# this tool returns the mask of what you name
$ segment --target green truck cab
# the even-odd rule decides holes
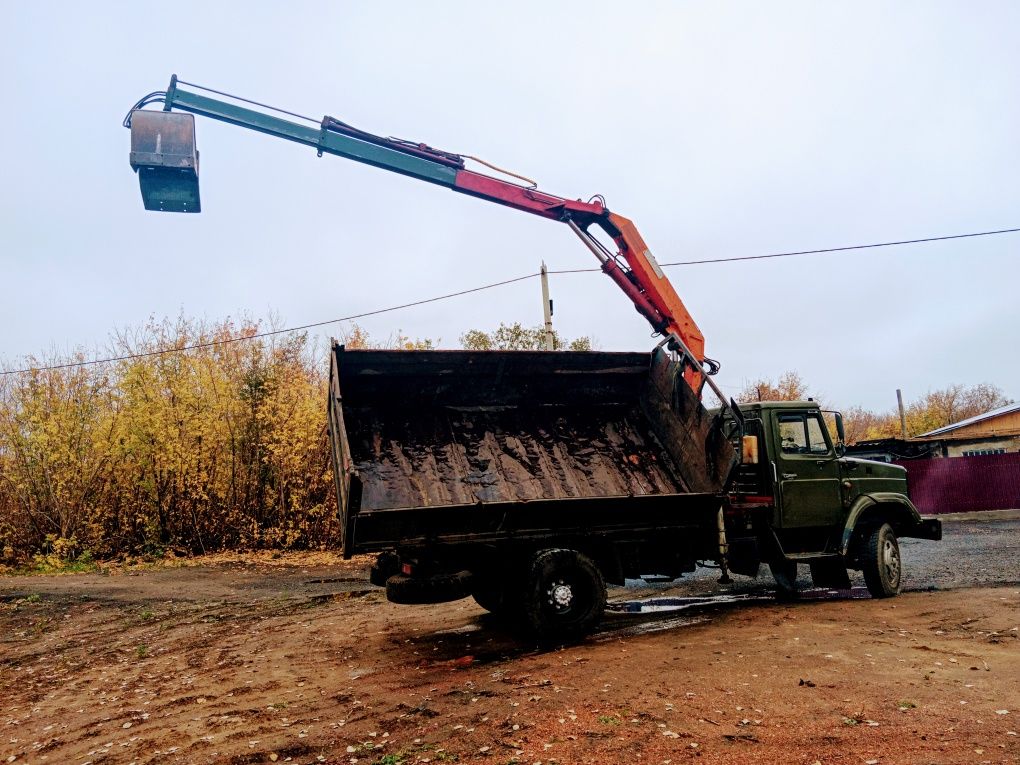
[[[729,501],[739,507],[751,507],[766,500],[770,511],[766,530],[760,521],[755,536],[755,549],[762,552],[781,590],[789,595],[794,591],[797,564],[808,563],[815,585],[844,588],[849,586],[847,568],[861,570],[873,597],[889,597],[899,592],[902,565],[897,538],[910,537],[941,540],[941,523],[936,519],[923,519],[909,498],[905,469],[895,465],[847,457],[843,453],[843,425],[839,412],[823,412],[815,402],[810,401],[745,403],[739,407],[745,418],[741,460]],[[747,571],[754,562],[740,560],[738,551],[729,565],[736,571]],[[826,420],[833,422],[837,436],[834,442]]]
[[[708,564],[721,568],[723,582],[733,573],[757,578],[763,565],[769,567],[783,597],[796,594],[798,566],[807,566],[817,587],[849,588],[848,568],[861,570],[873,597],[897,595],[903,577],[898,537],[941,538],[940,522],[922,518],[909,499],[904,469],[843,456],[841,418],[810,401],[753,403],[719,412],[708,411],[681,376],[677,358],[660,348],[650,353],[415,351],[348,350],[333,344],[327,415],[344,555],[375,554],[371,578],[397,604],[441,603],[468,596],[524,633],[552,640],[576,638],[595,628],[606,605],[606,585],[639,578],[674,579]]]

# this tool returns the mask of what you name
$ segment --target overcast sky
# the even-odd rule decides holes
[[[564,226],[331,156],[318,159],[312,149],[200,118],[202,214],[145,213],[128,159],[129,133],[119,123],[136,98],[167,86],[170,74],[314,116],[326,113],[363,128],[479,156],[539,180],[542,189],[574,198],[603,193],[612,209],[634,219],[660,262],[841,246],[1020,226],[1020,4],[1014,2],[532,3],[318,3],[3,3],[0,60],[6,74],[2,103],[0,358],[12,364],[27,354],[103,349],[112,329],[141,325],[151,316],[279,316],[290,326],[372,310],[536,271],[543,258],[553,270],[588,267],[595,260]],[[908,399],[952,383],[992,382],[1020,399],[1019,234],[816,256],[671,268],[668,274],[706,335],[709,354],[723,363],[718,381],[731,393],[752,378],[794,370],[833,404],[892,408],[898,386]],[[378,340],[401,331],[455,348],[463,331],[511,322],[541,323],[540,283],[531,281],[361,321]],[[603,350],[641,350],[653,346],[647,325],[605,275],[554,275],[555,325],[565,336],[592,335]]]

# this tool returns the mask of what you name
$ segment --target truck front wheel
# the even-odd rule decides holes
[[[892,597],[899,593],[901,581],[902,567],[899,545],[894,531],[889,524],[884,523],[871,531],[864,539],[860,557],[860,562],[867,587],[872,596],[876,598]]]
[[[606,600],[606,589],[603,576],[593,561],[578,551],[566,549],[552,549],[539,552],[531,559],[523,584],[518,611],[524,630],[540,638],[550,640],[576,639],[590,632],[603,616]]]

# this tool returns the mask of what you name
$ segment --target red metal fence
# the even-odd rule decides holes
[[[907,469],[909,491],[912,500],[922,514],[934,514],[998,509],[1020,509],[1020,453],[1001,454],[964,457],[921,459],[895,462]]]

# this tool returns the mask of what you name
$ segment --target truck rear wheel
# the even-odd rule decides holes
[[[862,570],[867,587],[872,596],[876,598],[885,598],[897,595],[900,590],[902,567],[899,545],[894,531],[889,524],[885,523],[873,529],[863,541],[860,558]]]
[[[539,552],[530,561],[520,596],[518,612],[524,629],[537,637],[549,640],[576,639],[590,632],[603,616],[606,600],[606,589],[603,576],[593,561],[578,551],[566,549],[552,549]]]

